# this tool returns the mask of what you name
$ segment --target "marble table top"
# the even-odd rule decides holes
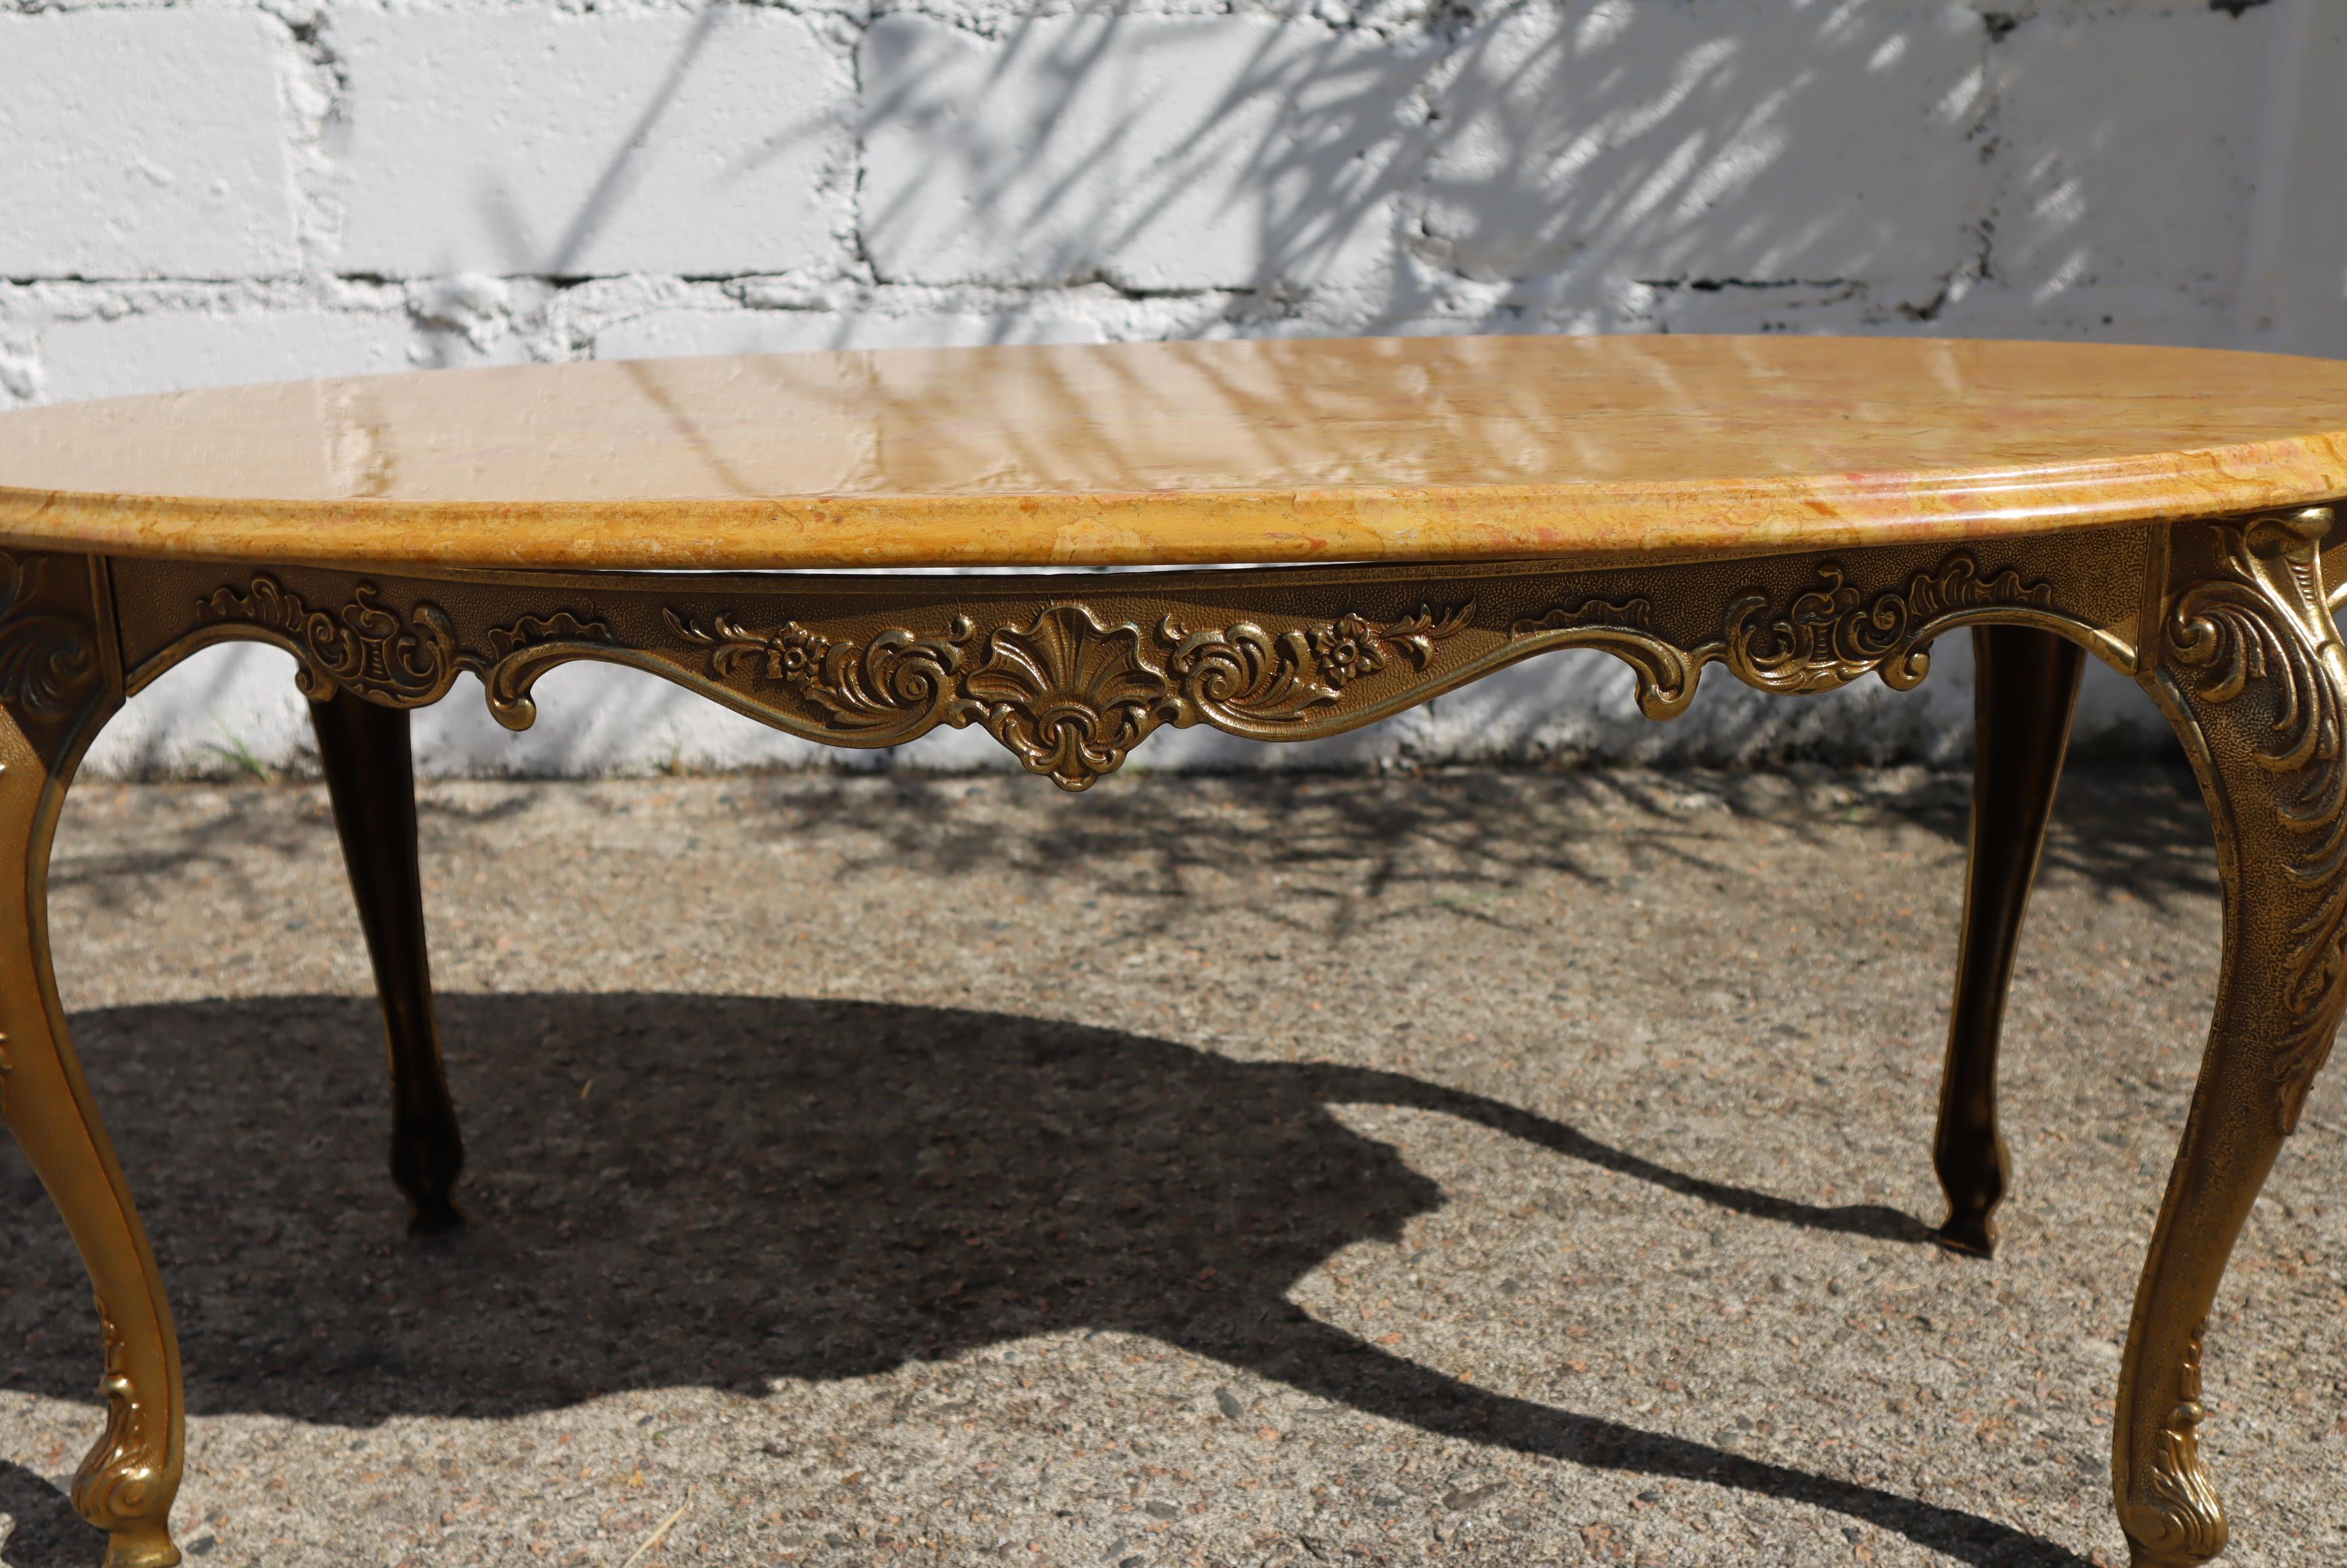
[[[0,547],[302,562],[501,568],[881,568],[1573,559],[1984,538],[2124,521],[2179,521],[2330,500],[2347,491],[2347,363],[2231,352],[2092,344],[1880,338],[1542,336],[1242,341],[812,354],[518,366],[209,390],[0,414]]]

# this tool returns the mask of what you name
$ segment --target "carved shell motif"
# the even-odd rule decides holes
[[[705,651],[708,671],[717,680],[784,684],[819,712],[826,728],[866,744],[896,744],[938,724],[983,727],[1030,769],[1073,791],[1118,768],[1134,746],[1158,727],[1208,723],[1236,733],[1268,736],[1302,723],[1315,709],[1336,703],[1350,682],[1378,675],[1401,660],[1422,671],[1439,643],[1467,624],[1472,604],[1440,615],[1427,608],[1394,622],[1378,622],[1357,614],[1276,635],[1250,621],[1192,633],[1168,617],[1152,632],[1133,622],[1104,625],[1082,605],[1057,603],[1028,621],[982,629],[962,615],[940,636],[891,629],[865,641],[828,639],[794,620],[760,631],[726,614],[712,615],[706,627],[671,610],[666,620],[681,639]]]

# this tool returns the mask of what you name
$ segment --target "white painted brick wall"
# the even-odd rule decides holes
[[[291,272],[299,266],[286,137],[278,112],[278,67],[286,35],[281,24],[254,11],[83,11],[0,16],[0,272],[11,277],[229,278]]]
[[[1063,286],[1100,280],[1127,291],[1186,292],[1275,286],[1349,292],[1390,271],[1399,195],[1415,147],[1410,107],[1443,58],[1425,39],[1383,40],[1335,34],[1324,25],[1251,16],[1153,17],[1126,14],[1038,19],[995,41],[928,16],[882,16],[868,28],[857,53],[865,100],[861,225],[874,272],[906,283]]]
[[[770,5],[456,0],[384,5],[239,0],[130,5],[0,0],[0,405],[254,379],[534,359],[877,345],[1376,332],[1815,331],[2085,337],[2347,353],[2347,5],[2338,0],[1134,0],[1109,10],[1060,0],[812,0]],[[1597,655],[1557,655],[1323,747],[1259,748],[1211,734],[1160,735],[1142,754],[1153,766],[1583,756],[1725,761],[1787,754],[1954,756],[1966,745],[1967,662],[1957,646],[1922,692],[1770,702],[1715,681],[1686,720],[1655,728],[1628,707],[1625,676]],[[837,760],[629,672],[573,669],[548,682],[538,732],[515,740],[461,696],[419,721],[427,767],[571,772]],[[105,772],[220,767],[232,752],[283,765],[307,743],[282,655],[225,649],[191,661],[117,722],[91,764]],[[2146,745],[2157,729],[2129,687],[2092,673],[2086,730],[2107,745]],[[913,750],[927,764],[993,764],[990,742],[949,734]]]
[[[334,272],[408,278],[465,274],[574,277],[619,274],[712,276],[781,272],[834,263],[846,242],[844,187],[853,182],[855,80],[847,54],[799,17],[776,10],[723,5],[697,12],[575,13],[552,8],[331,12],[324,34],[343,83],[325,140],[321,200],[338,223],[321,257]]]
[[[1599,311],[1628,288],[1671,291],[1706,278],[1775,287],[1817,279],[1860,282],[1877,312],[1921,309],[1977,255],[1998,172],[1984,156],[1997,108],[1982,19],[1971,7],[1942,5],[1785,7],[1770,27],[1725,26],[1725,6],[1676,5],[1528,8],[1506,15],[1469,40],[1439,95],[1424,181],[1428,259],[1475,281],[1521,283]]]

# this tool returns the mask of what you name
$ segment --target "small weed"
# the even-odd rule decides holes
[[[214,722],[224,737],[223,741],[203,743],[203,748],[226,761],[236,773],[263,784],[275,783],[275,771],[250,745],[215,716]]]

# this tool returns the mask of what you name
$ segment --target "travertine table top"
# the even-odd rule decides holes
[[[818,354],[539,365],[200,391],[0,415],[0,545],[131,554],[507,568],[1038,566],[1578,557],[1974,538],[2127,520],[2181,520],[2327,500],[2347,491],[2347,364],[2219,351],[1941,340],[1651,337],[1296,340]]]

